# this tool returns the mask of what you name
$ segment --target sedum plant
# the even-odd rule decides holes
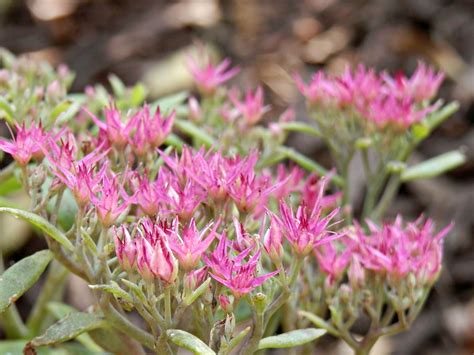
[[[28,221],[42,232],[49,248],[22,259],[5,271],[0,280],[0,320],[8,341],[0,342],[0,349],[24,349],[29,354],[42,347],[72,347],[79,352],[145,353],[172,354],[183,348],[197,354],[251,354],[269,348],[311,348],[312,342],[327,332],[343,340],[358,354],[368,354],[378,338],[406,330],[415,320],[441,270],[443,240],[451,226],[438,231],[431,220],[422,217],[411,223],[399,216],[393,221],[385,220],[384,215],[402,182],[435,176],[462,164],[464,156],[454,151],[410,167],[407,162],[415,147],[457,109],[457,105],[433,101],[444,77],[421,63],[411,77],[389,75],[360,67],[333,78],[318,71],[307,85],[296,75],[296,84],[308,102],[309,123],[296,121],[291,108],[266,125],[262,119],[270,110],[261,87],[243,93],[225,83],[239,72],[227,59],[215,66],[204,52],[187,63],[197,87],[197,97],[181,93],[144,104],[147,90],[140,84],[128,89],[116,76],[110,77],[111,94],[102,86],[88,87],[83,95],[67,93],[73,76],[63,67],[56,69],[3,52],[0,76],[0,113],[12,130],[12,139],[1,138],[0,149],[14,159],[0,173],[0,185],[15,179],[28,194],[32,208],[21,211],[4,197],[0,211]],[[337,168],[329,171],[284,143],[290,131],[299,131],[324,140]],[[87,282],[96,302],[84,313],[61,302],[61,287],[70,271]],[[357,154],[361,154],[368,184],[361,213],[350,202],[350,163]],[[50,262],[48,272],[28,319],[21,318],[14,302],[36,282]],[[357,323],[366,319],[369,325],[361,330]]]

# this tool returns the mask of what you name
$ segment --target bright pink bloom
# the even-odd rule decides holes
[[[123,212],[125,212],[134,201],[134,198],[129,196],[124,189],[123,184],[113,172],[109,171],[103,174],[102,174],[98,190],[91,198],[92,203],[95,207],[99,219],[105,228],[107,228],[114,224]]]
[[[418,64],[417,68],[410,78],[400,73],[393,78],[387,73],[382,73],[382,77],[385,82],[387,92],[393,94],[401,99],[407,98],[415,100],[416,102],[420,102],[432,99],[437,94],[438,90],[444,79],[444,73],[436,73],[433,68],[420,61]]]
[[[147,105],[141,112],[143,116],[143,120],[145,127],[145,132],[148,142],[152,148],[156,148],[162,145],[168,136],[171,132],[174,120],[176,115],[175,111],[172,111],[169,115],[165,116],[161,114],[159,106],[156,110],[153,116],[150,115],[150,110]]]
[[[382,128],[389,126],[396,126],[402,128],[407,128],[413,124],[419,122],[428,114],[438,107],[434,105],[423,109],[418,110],[410,99],[406,99],[401,100],[392,95],[384,97],[382,96],[370,102],[365,112],[363,112],[364,116],[378,126]]]
[[[283,253],[283,237],[281,232],[277,224],[273,220],[265,233],[263,237],[263,243],[264,249],[267,254],[270,258],[274,264],[279,265],[281,264]]]
[[[219,85],[223,84],[237,74],[241,70],[237,67],[233,68],[229,68],[231,63],[229,59],[224,59],[219,65],[215,66],[211,63],[210,59],[206,57],[206,63],[203,65],[198,61],[191,57],[188,57],[187,64],[190,71],[199,90],[204,94],[213,94]]]
[[[95,172],[97,163],[107,155],[108,151],[101,152],[100,148],[85,156],[79,159],[78,156],[77,144],[74,136],[69,132],[64,139],[61,140],[59,147],[51,137],[46,144],[41,147],[46,157],[51,165],[51,169],[56,178],[70,189],[75,199],[79,206],[83,207],[89,204],[93,194],[97,192],[102,176],[108,167],[106,162],[98,172]]]
[[[138,245],[137,260],[138,271],[145,280],[152,280],[158,278],[170,285],[174,282],[178,273],[178,262],[171,251],[169,244],[167,235],[170,231],[167,226],[154,223],[149,219],[145,219],[141,223],[139,230],[141,234],[141,238],[137,238]]]
[[[167,188],[166,193],[163,198],[168,208],[168,213],[177,215],[183,221],[189,221],[206,197],[205,193],[199,185],[192,180],[187,180],[184,185],[179,184],[178,180],[169,174],[170,177]]]
[[[348,266],[352,258],[353,250],[353,244],[349,238],[342,237],[337,241],[330,242],[317,246],[314,251],[320,269],[328,276],[330,285],[336,282],[342,277]],[[341,239],[343,246],[338,243]]]
[[[334,208],[337,204],[338,199],[342,196],[342,192],[337,192],[331,195],[326,194],[320,197],[321,188],[325,189],[325,181],[329,181],[336,172],[329,172],[324,179],[313,173],[307,177],[301,190],[301,200],[304,205],[311,209],[320,200],[319,202],[324,209],[329,208]]]
[[[279,164],[277,167],[277,173],[276,178],[274,184],[280,186],[272,192],[272,195],[279,201],[288,197],[292,193],[300,189],[300,184],[304,176],[304,171],[297,166],[287,170],[284,164]]]
[[[205,282],[208,275],[208,269],[205,265],[204,267],[198,269],[194,269],[187,273],[184,280],[184,285],[185,289],[192,291],[193,291],[198,288],[201,284]]]
[[[18,164],[25,165],[29,163],[32,158],[40,160],[44,157],[41,147],[50,138],[50,134],[45,132],[42,127],[41,123],[37,124],[31,121],[31,126],[27,128],[24,122],[22,125],[17,124],[15,125],[16,131],[16,137],[11,141],[1,138],[0,139],[0,150],[4,151],[12,156]]]
[[[261,285],[269,278],[277,274],[279,270],[274,271],[261,276],[256,276],[257,272],[257,266],[259,265],[260,251],[259,251],[249,259],[247,263],[238,262],[232,265],[230,272],[226,275],[221,276],[216,274],[211,273],[211,276],[217,281],[230,289],[234,297],[238,298],[252,291],[256,287]]]
[[[136,203],[145,214],[149,216],[155,216],[157,215],[163,201],[163,197],[165,194],[165,187],[166,181],[164,176],[166,173],[166,169],[160,169],[157,177],[154,181],[150,181],[147,176],[143,176],[135,172],[132,176],[132,183],[131,185],[135,195]]]
[[[114,229],[114,241],[116,253],[118,259],[124,270],[129,271],[135,266],[136,259],[137,253],[137,244],[136,239],[132,239],[131,235],[123,224],[119,229]]]
[[[452,225],[446,227],[436,234],[434,232],[434,223],[429,219],[425,221],[421,218],[404,226],[401,216],[392,224],[385,224],[380,228],[369,222],[370,234],[366,235],[360,227],[356,226],[356,236],[358,240],[360,260],[366,269],[387,273],[392,280],[399,280],[403,278],[409,273],[413,273],[420,282],[431,284],[438,276],[441,266],[443,239],[451,229]]]
[[[128,120],[128,122],[122,122],[122,116],[120,111],[116,108],[112,107],[108,107],[103,110],[105,118],[105,122],[100,120],[94,115],[85,109],[84,109],[90,116],[94,122],[105,134],[110,144],[120,149],[124,149],[129,140],[130,135],[132,131],[136,129],[137,120]]]
[[[271,109],[269,105],[264,105],[263,89],[259,86],[253,94],[251,90],[247,90],[244,101],[239,101],[239,93],[237,89],[234,89],[230,92],[229,97],[245,121],[248,126],[252,126],[259,122],[265,113]]]
[[[331,221],[339,211],[339,209],[335,209],[327,215],[323,217],[323,207],[321,203],[323,192],[322,187],[317,201],[314,205],[312,209],[308,209],[305,205],[299,205],[295,215],[291,208],[282,200],[279,207],[280,216],[273,214],[272,222],[279,228],[284,236],[292,246],[294,251],[300,256],[304,256],[309,254],[313,248],[321,244],[326,243],[340,236],[328,230]]]
[[[186,270],[191,270],[197,266],[203,253],[207,250],[216,236],[216,230],[220,222],[215,223],[211,230],[211,224],[209,224],[200,231],[198,230],[194,219],[191,219],[188,225],[183,227],[180,233],[178,229],[178,221],[174,223],[175,228],[169,235],[169,242],[171,250],[175,253],[181,266]]]

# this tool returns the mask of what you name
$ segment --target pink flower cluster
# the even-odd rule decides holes
[[[146,106],[124,122],[120,111],[115,108],[108,108],[104,109],[105,122],[98,119],[95,115],[91,114],[90,115],[95,124],[99,127],[100,131],[99,136],[99,144],[104,144],[104,146],[112,146],[122,151],[128,144],[137,157],[143,157],[148,152],[152,151],[162,145],[171,131],[175,115],[174,111],[166,117],[160,113],[159,107],[152,116],[149,106]]]
[[[420,62],[414,74],[410,77],[400,74],[393,77],[385,72],[378,74],[371,69],[367,69],[361,65],[353,71],[348,67],[339,77],[328,77],[323,71],[315,72],[309,84],[305,83],[299,75],[295,76],[296,83],[301,93],[307,98],[311,105],[327,110],[346,110],[357,113],[366,119],[380,127],[391,125],[399,126],[405,128],[419,121],[437,107],[423,104],[435,97],[444,77],[441,73],[435,73],[433,69]]]
[[[378,273],[387,277],[389,281],[394,284],[405,278],[409,274],[413,274],[421,285],[430,285],[437,277],[441,268],[443,239],[447,234],[452,226],[448,226],[437,233],[434,232],[434,224],[432,220],[425,220],[421,218],[414,222],[405,224],[400,216],[393,224],[385,224],[380,228],[368,220],[370,232],[366,233],[361,226],[356,224],[354,229],[346,230],[345,235],[336,241],[324,244],[315,248],[315,254],[320,268],[328,277],[329,284],[339,281],[347,270],[350,283],[359,287],[363,285],[366,270]]]

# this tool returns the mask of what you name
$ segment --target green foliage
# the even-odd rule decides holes
[[[0,278],[0,313],[3,313],[6,309],[26,292],[37,281],[48,265],[52,258],[52,253],[48,250],[44,250],[38,252],[19,261],[5,271]]]

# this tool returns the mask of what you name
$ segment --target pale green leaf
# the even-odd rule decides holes
[[[43,335],[34,338],[30,342],[32,346],[46,346],[61,343],[75,338],[84,333],[94,329],[103,327],[107,324],[104,319],[94,314],[79,312],[71,312],[63,318],[49,327]]]
[[[304,329],[300,329],[277,335],[264,338],[259,342],[258,349],[277,348],[289,348],[299,346],[311,342],[325,334],[326,330],[319,329],[313,328],[308,328]]]
[[[171,329],[166,331],[169,338],[172,342],[180,347],[190,351],[195,354],[204,355],[213,355],[216,353],[212,349],[207,346],[204,342],[195,336],[185,331],[177,329]]]
[[[48,265],[52,258],[52,253],[48,250],[44,250],[38,252],[19,261],[6,270],[0,277],[0,313],[4,312],[6,308],[16,301],[20,297],[37,281]]]
[[[409,181],[419,179],[425,179],[435,177],[455,168],[456,168],[465,163],[466,159],[465,155],[458,151],[452,151],[440,155],[436,157],[426,160],[416,165],[412,166],[408,168],[402,173],[401,177],[402,181]]]
[[[46,234],[61,244],[66,248],[71,251],[75,250],[74,249],[73,245],[61,231],[42,217],[33,213],[29,212],[19,209],[4,207],[0,207],[0,213],[3,212],[7,213],[24,220],[38,228]]]

